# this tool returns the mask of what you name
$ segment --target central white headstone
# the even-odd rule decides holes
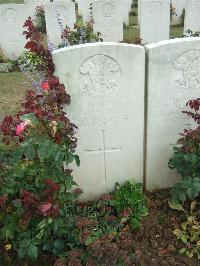
[[[107,43],[99,43],[95,44],[91,44],[75,46],[58,50],[53,53],[54,62],[56,66],[56,74],[65,85],[71,96],[71,104],[66,109],[67,114],[78,127],[78,144],[77,153],[80,157],[81,164],[79,168],[74,167],[74,177],[77,182],[84,191],[83,199],[92,199],[110,191],[114,188],[115,182],[123,183],[127,180],[133,180],[142,182],[143,162],[143,140],[144,118],[144,73],[145,55],[144,48],[134,45]]]
[[[169,39],[170,21],[170,0],[141,0],[140,3],[140,37],[142,40],[143,44],[155,42]]]
[[[97,0],[93,2],[92,7],[94,23],[93,28],[95,33],[96,32],[100,32],[102,35],[104,41],[107,42],[119,42],[123,40],[123,19],[122,8],[120,4],[119,0]]]

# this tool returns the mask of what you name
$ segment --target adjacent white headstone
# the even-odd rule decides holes
[[[66,107],[67,116],[78,126],[78,144],[77,153],[80,157],[81,164],[79,168],[75,167],[73,174],[76,181],[84,191],[83,199],[92,199],[110,191],[114,188],[115,182],[123,183],[127,180],[133,180],[142,182],[143,162],[143,141],[144,119],[144,84],[145,52],[143,47],[134,45],[110,43],[98,43],[75,46],[58,50],[53,53],[53,57],[56,68],[56,74],[65,85],[71,96],[71,103],[69,107]]]
[[[146,46],[148,50],[148,91],[148,105],[147,128],[147,188],[151,189],[160,188],[166,188],[172,186],[177,180],[178,174],[168,168],[168,161],[173,152],[173,146],[180,137],[179,133],[183,131],[184,128],[188,128],[192,121],[182,111],[187,109],[185,105],[190,99],[194,99],[200,96],[200,38],[186,38],[160,42],[156,44],[150,44]]]
[[[169,39],[170,21],[170,0],[141,0],[140,3],[140,37],[142,40],[143,44],[155,42]]]
[[[172,3],[172,7],[175,8],[176,15],[174,16],[173,17],[171,21],[171,25],[181,25],[183,21],[182,15],[183,15],[184,10],[186,7],[187,0],[172,0],[171,3]]]
[[[93,14],[94,24],[93,26],[94,32],[98,32],[102,33],[103,39],[106,43],[106,41],[115,42],[119,42],[123,40],[123,19],[122,8],[121,8],[119,0],[98,0],[94,1],[92,6],[93,10]]]
[[[189,0],[191,1],[187,1],[187,3],[185,15],[184,31],[186,32],[188,29],[194,31],[192,32],[200,31],[200,1],[198,0]]]
[[[24,49],[25,43],[25,38],[23,35],[24,28],[23,27],[24,23],[26,19],[26,14],[25,5],[21,4],[2,4],[4,5],[0,5],[0,19],[1,29],[0,46],[4,55],[8,58],[13,59],[15,59],[20,56]]]
[[[66,25],[72,29],[74,28],[74,24],[76,21],[75,7],[75,3],[71,1],[62,0],[54,2],[46,3],[45,4],[45,16],[46,24],[47,34],[51,43],[55,46],[59,45],[61,42],[61,35],[62,31],[66,26]]]

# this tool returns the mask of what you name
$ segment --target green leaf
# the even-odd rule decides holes
[[[29,120],[33,123],[36,123],[38,120],[34,114],[32,113],[28,113],[30,114],[25,114],[21,116],[20,117],[20,118],[22,121]]]
[[[186,248],[183,248],[179,250],[179,252],[180,254],[184,254],[186,252]]]
[[[86,240],[85,243],[86,246],[90,245],[94,240],[90,235]]]
[[[169,201],[168,203],[170,208],[181,211],[186,212],[184,208],[183,208],[181,204],[178,203],[173,201]]]
[[[80,165],[80,159],[78,155],[74,155],[74,158],[77,166],[79,167]]]
[[[182,242],[186,244],[188,240],[186,235],[182,235],[181,238],[181,240],[184,241]]]
[[[44,160],[48,158],[49,156],[49,150],[50,142],[49,140],[45,140],[39,144],[38,153],[39,158],[42,160]]]
[[[36,152],[34,146],[31,144],[29,144],[25,149],[24,153],[26,157],[30,160],[33,160],[36,154]]]
[[[58,239],[54,241],[53,246],[59,251],[63,250],[65,246],[64,241],[65,240]]]
[[[30,245],[31,241],[30,239],[24,239],[19,242],[19,246],[22,248],[28,247]]]
[[[132,228],[137,229],[140,227],[140,221],[136,218],[132,217],[130,221],[131,223]]]
[[[28,255],[32,258],[36,259],[38,256],[38,247],[36,245],[32,244],[31,243],[28,249]]]
[[[178,237],[178,239],[181,238],[183,231],[177,228],[177,230],[176,228],[173,232],[174,235]]]

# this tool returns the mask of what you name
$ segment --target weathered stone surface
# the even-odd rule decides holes
[[[72,29],[73,29],[74,25],[76,21],[75,7],[75,3],[70,1],[71,0],[65,1],[67,0],[60,0],[60,1],[45,3],[45,16],[47,33],[50,41],[56,46],[60,44],[61,42],[61,34],[62,30],[66,27],[66,25]]]
[[[92,44],[83,45],[60,49],[54,52],[53,56],[56,67],[56,75],[58,75],[72,97],[70,106],[66,108],[67,114],[78,127],[78,146],[77,153],[80,157],[81,163],[80,168],[74,167],[74,175],[75,179],[85,193],[83,199],[92,199],[112,190],[116,181],[121,183],[127,180],[133,180],[142,182],[143,154],[144,103],[144,70],[145,58],[144,48],[139,46],[123,44],[103,43]]]
[[[93,10],[94,26],[93,25],[94,32],[98,32],[102,33],[103,39],[106,42],[118,42],[123,40],[123,19],[122,8],[121,8],[119,0],[97,0],[93,2],[92,6]]]
[[[171,25],[181,25],[183,21],[182,14],[183,14],[183,10],[187,7],[186,6],[187,1],[185,0],[173,0],[171,1],[173,8],[174,6],[176,14],[177,15],[173,16],[172,22],[171,20]]]
[[[1,30],[0,36],[1,34],[0,41],[0,46],[5,56],[11,59],[15,59],[20,56],[24,49],[25,42],[25,38],[22,33],[23,33],[24,29],[23,30],[23,25],[26,19],[26,14],[25,5],[21,4],[2,4],[4,5],[0,5],[0,26],[1,24],[0,32]]]
[[[191,1],[187,1],[187,3],[185,15],[184,31],[186,32],[188,29],[194,31],[192,32],[199,31],[200,31],[200,1],[198,0],[189,0]]]
[[[140,37],[142,40],[143,44],[156,42],[169,39],[170,19],[170,0],[143,0],[141,1],[140,2]]]
[[[150,44],[145,47],[148,49],[148,103],[147,126],[147,187],[151,189],[158,188],[164,188],[169,187],[177,181],[178,174],[168,168],[168,162],[173,150],[173,146],[177,141],[179,137],[179,133],[183,131],[183,129],[192,126],[192,122],[182,111],[187,109],[185,105],[190,99],[194,99],[200,96],[200,38],[183,38],[168,41],[164,41],[156,44]]]

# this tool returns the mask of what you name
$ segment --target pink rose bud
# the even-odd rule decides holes
[[[25,129],[28,123],[28,121],[25,121],[21,123],[16,126],[16,135],[19,136]]]
[[[43,91],[45,91],[49,90],[50,87],[48,82],[43,82],[41,85]]]
[[[51,208],[51,206],[52,206],[50,202],[43,202],[38,206],[38,210],[45,215]]]

